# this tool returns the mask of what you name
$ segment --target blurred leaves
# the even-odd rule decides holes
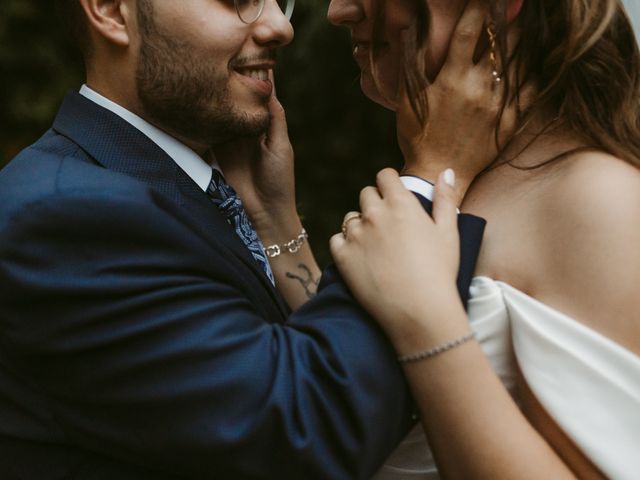
[[[54,1],[4,0],[0,5],[0,63],[2,70],[0,77],[0,99],[3,108],[0,112],[0,161],[5,162],[26,145],[38,138],[48,127],[66,90],[80,84],[82,76],[81,62],[78,56],[70,46],[65,33],[54,13]]]
[[[351,46],[347,30],[330,26],[326,19],[327,0],[298,0],[292,21],[296,30],[296,40],[281,51],[276,76],[278,94],[287,111],[291,139],[295,148],[298,198],[301,214],[321,263],[329,262],[328,237],[339,230],[344,212],[357,207],[359,189],[374,181],[375,173],[385,166],[399,166],[399,153],[396,146],[393,115],[368,101],[360,92],[358,71],[351,57]],[[79,87],[83,82],[82,64],[78,54],[70,43],[63,23],[55,14],[54,2],[50,0],[1,0],[0,5],[0,95],[0,166],[4,165],[20,150],[34,141],[49,128],[65,92]]]

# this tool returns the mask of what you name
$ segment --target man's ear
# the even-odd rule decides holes
[[[509,23],[513,22],[517,18],[521,11],[525,0],[508,0],[507,11],[507,22]]]
[[[127,2],[123,0],[79,0],[87,18],[89,29],[95,35],[101,37],[108,42],[117,46],[125,47],[130,45],[131,39],[131,24],[130,26],[131,10]]]

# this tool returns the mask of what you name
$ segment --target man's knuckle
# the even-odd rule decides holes
[[[465,43],[470,42],[475,40],[477,33],[472,27],[468,26],[461,26],[455,31],[455,36],[457,41]]]
[[[441,96],[445,98],[456,92],[456,85],[460,82],[456,80],[456,75],[454,75],[449,71],[441,74],[441,76],[438,81],[441,91]]]

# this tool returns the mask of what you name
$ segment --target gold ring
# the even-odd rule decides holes
[[[347,230],[349,222],[358,219],[358,220],[362,218],[362,217],[361,213],[357,212],[349,212],[345,217],[345,218],[342,224],[341,230],[344,237],[345,239],[347,236]]]

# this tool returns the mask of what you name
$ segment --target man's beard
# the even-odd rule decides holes
[[[152,122],[169,133],[200,144],[208,146],[224,143],[237,138],[256,136],[266,131],[269,125],[269,115],[266,109],[263,114],[250,115],[237,109],[233,102],[229,91],[227,70],[220,72],[210,61],[210,57],[207,52],[201,51],[186,43],[180,42],[158,30],[155,25],[147,25],[148,29],[141,29],[141,46],[136,75],[138,95],[145,113]]]

